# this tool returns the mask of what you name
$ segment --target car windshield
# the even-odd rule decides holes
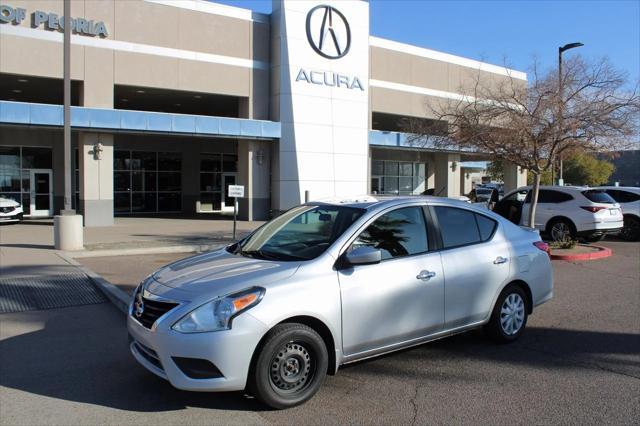
[[[615,200],[608,194],[602,190],[586,190],[581,192],[586,198],[595,203],[615,204]]]
[[[356,220],[364,213],[365,209],[342,206],[324,205],[314,206],[304,205],[292,209],[262,226],[239,244],[236,248],[235,253],[250,257],[272,260],[297,261],[314,259],[320,255]]]

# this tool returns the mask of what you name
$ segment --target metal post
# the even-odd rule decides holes
[[[64,121],[63,133],[64,153],[64,158],[63,162],[64,170],[64,209],[62,214],[76,214],[72,209],[72,190],[71,186],[72,180],[71,136],[70,117],[70,101],[71,93],[70,70],[71,21],[71,9],[70,0],[64,0],[63,12],[64,16],[63,20],[64,24],[63,53],[63,77],[64,81],[63,85],[64,97],[63,117]]]
[[[305,203],[308,203],[310,200],[310,192],[309,190],[305,190]]]
[[[236,241],[236,224],[237,218],[238,202],[238,198],[236,197],[234,197],[234,206],[233,225],[233,241]]]
[[[559,137],[562,137],[563,113],[563,90],[562,67],[562,54],[563,50],[561,46],[558,49],[558,125]],[[559,153],[559,174],[558,185],[563,185],[563,166],[562,153]]]

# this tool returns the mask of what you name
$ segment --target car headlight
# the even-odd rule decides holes
[[[215,299],[195,309],[183,317],[172,326],[173,330],[183,333],[189,333],[208,332],[225,330],[231,328],[232,319],[236,316],[259,303],[265,293],[265,289],[258,287],[254,287],[250,289]]]

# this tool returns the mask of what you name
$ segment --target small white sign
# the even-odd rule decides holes
[[[244,197],[244,186],[242,185],[229,185],[228,188],[228,196],[231,197]]]

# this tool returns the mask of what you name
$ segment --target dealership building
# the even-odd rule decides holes
[[[249,220],[263,220],[304,201],[306,193],[311,199],[368,194],[420,194],[430,189],[439,196],[457,196],[471,191],[469,162],[488,160],[482,153],[445,151],[417,142],[405,132],[407,119],[430,121],[432,107],[443,101],[464,99],[460,89],[476,80],[498,84],[508,78],[526,86],[526,73],[370,35],[368,2],[274,0],[271,15],[200,0],[72,0],[71,74],[72,176],[73,205],[84,217],[85,226],[109,226],[118,215],[185,215],[227,213],[234,206],[225,189],[232,184],[245,185],[244,197],[239,200],[239,217]],[[0,195],[21,201],[28,217],[53,216],[64,206],[63,100],[63,0],[0,0]],[[507,163],[505,170],[505,188],[524,184],[527,172]]]

